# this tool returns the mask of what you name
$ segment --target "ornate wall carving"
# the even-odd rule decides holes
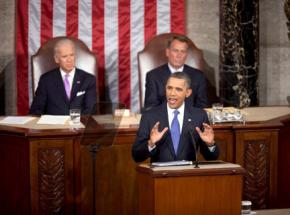
[[[64,209],[65,187],[65,180],[64,175],[65,177],[64,162],[64,148],[46,148],[44,149],[39,149],[38,165],[39,185],[39,210],[40,214],[48,214],[52,215],[55,214],[60,215],[65,213]]]
[[[268,142],[264,140],[256,141],[245,141],[244,163],[244,167],[247,171],[244,178],[244,194],[243,199],[251,200],[254,207],[260,209],[268,208],[269,204],[269,186],[270,182],[269,181],[269,163],[270,147]]]
[[[258,56],[259,52],[258,31],[258,10],[259,0],[220,0],[220,91],[221,99],[224,104],[239,107],[244,107],[258,104],[257,90],[258,68]]]

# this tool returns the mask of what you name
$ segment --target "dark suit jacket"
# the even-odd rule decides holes
[[[59,68],[50,71],[45,73],[41,76],[29,113],[35,115],[49,114],[50,115],[69,115],[69,109],[80,109],[82,114],[91,114],[94,109],[96,105],[96,77],[82,70],[76,68],[73,82],[71,92],[71,96],[70,100],[67,98],[65,90],[64,85]]]
[[[162,104],[166,99],[166,93],[165,88],[167,80],[171,73],[167,63],[152,70],[146,74],[145,96],[145,100],[144,105],[145,109]],[[191,86],[192,92],[191,96],[186,99],[186,103],[194,107],[203,108],[208,107],[207,88],[206,79],[204,75],[201,71],[191,67],[187,65],[184,65],[184,72],[190,77],[191,81]]]
[[[152,162],[162,162],[178,160],[195,160],[195,152],[193,143],[191,137],[190,132],[193,132],[193,136],[197,145],[199,148],[201,153],[206,160],[213,160],[217,159],[219,154],[219,150],[217,145],[214,152],[210,152],[207,146],[201,139],[198,134],[195,130],[195,127],[202,127],[202,122],[208,122],[207,114],[204,110],[186,105],[185,107],[183,124],[182,131],[178,148],[176,156],[174,150],[174,149],[171,137],[170,130],[168,130],[160,141],[156,144],[156,148],[149,152],[148,145],[148,141],[150,138],[150,132],[156,122],[160,121],[159,127],[159,131],[166,127],[170,128],[169,127],[167,110],[166,103],[163,103],[161,106],[155,107],[143,113],[142,116],[138,132],[137,133],[136,139],[132,147],[132,153],[133,159],[137,162],[141,162],[145,160],[150,157]]]

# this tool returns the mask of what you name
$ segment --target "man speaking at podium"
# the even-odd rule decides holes
[[[206,160],[214,160],[218,158],[219,150],[214,141],[214,132],[212,128],[208,123],[208,118],[206,113],[203,109],[195,108],[185,103],[185,99],[191,95],[192,91],[190,88],[190,79],[186,73],[181,72],[171,73],[166,84],[166,102],[143,113],[135,142],[132,148],[132,153],[133,159],[137,162],[141,162],[150,157],[152,162],[163,162],[181,160],[195,160],[195,148],[199,148],[201,153]]]

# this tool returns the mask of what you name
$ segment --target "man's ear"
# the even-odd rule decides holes
[[[166,48],[165,51],[166,58],[167,57],[169,56],[169,48]]]
[[[54,59],[57,64],[59,64],[59,60],[57,56],[55,55],[54,54]]]
[[[192,93],[192,89],[188,88],[186,91],[186,98],[188,98]]]

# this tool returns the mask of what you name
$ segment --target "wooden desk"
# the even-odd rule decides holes
[[[265,210],[259,210],[255,211],[256,213],[256,215],[289,215],[290,213],[290,209],[269,209]]]
[[[131,146],[134,141],[137,128],[105,128],[91,121],[86,132],[86,139],[83,138],[83,130],[67,129],[41,130],[0,125],[0,214],[40,214],[44,211],[57,211],[61,214],[92,214],[93,178],[93,170],[91,147],[97,140],[108,146],[112,145],[99,151],[96,157],[95,167],[96,177],[95,187],[96,193],[96,209],[99,214],[116,214],[133,215],[137,214],[136,171],[136,166],[131,157]],[[249,122],[245,125],[232,123],[215,125],[216,141],[221,148],[220,160],[239,164],[247,170],[244,180],[244,186],[243,199],[250,199],[253,203],[253,210],[258,209],[278,207],[290,207],[290,175],[289,171],[290,161],[289,153],[290,149],[290,115],[285,115],[274,119],[258,122]]]
[[[85,215],[93,214],[93,189],[96,190],[95,201],[97,214],[135,214],[136,195],[134,186],[135,182],[135,169],[136,165],[131,158],[131,145],[134,140],[136,132],[136,128],[117,129],[113,128],[106,128],[96,124],[93,120],[89,120],[88,129],[49,129],[38,130],[26,128],[20,128],[0,125],[0,168],[1,172],[0,181],[0,214],[87,214]],[[95,162],[95,188],[93,181],[93,162],[92,152],[95,144],[100,142],[104,146],[97,154]]]
[[[151,168],[147,165],[140,164],[137,169],[139,208],[139,215],[174,215],[178,214],[187,215],[210,215],[214,214],[231,215],[241,215],[241,209],[242,187],[244,169],[236,164],[222,163],[216,164],[200,164],[200,168],[194,168],[194,166],[166,167],[157,167]]]

